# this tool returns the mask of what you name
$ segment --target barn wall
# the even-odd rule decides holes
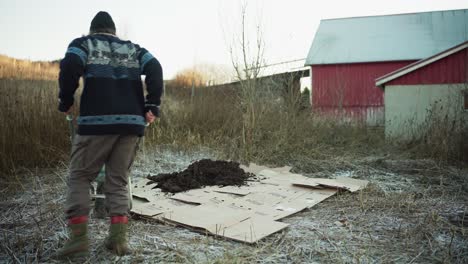
[[[312,103],[314,110],[324,112],[343,115],[347,118],[362,121],[369,125],[383,125],[384,121],[384,110],[383,91],[375,86],[375,79],[409,64],[415,61],[400,61],[396,62],[384,62],[364,63],[344,64],[322,65],[312,65],[312,86],[313,92]]]
[[[409,141],[421,138],[433,125],[450,126],[457,128],[464,127],[468,118],[468,113],[464,108],[464,91],[468,90],[467,84],[438,84],[436,85],[396,85],[386,86],[385,91],[385,131],[386,137],[405,141]]]
[[[468,50],[466,47],[465,49],[441,59],[414,71],[404,75],[396,79],[385,84],[386,86],[391,85],[399,85],[434,84],[468,83]]]

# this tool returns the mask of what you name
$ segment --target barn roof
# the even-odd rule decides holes
[[[376,86],[381,87],[385,84],[402,76],[410,73],[430,64],[440,60],[453,54],[464,49],[468,48],[468,40],[466,42],[434,55],[430,57],[413,63],[376,79]]]
[[[306,65],[387,61],[418,60],[447,49],[468,40],[468,9],[441,11],[393,15],[361,17],[322,20],[317,31],[306,60]]]

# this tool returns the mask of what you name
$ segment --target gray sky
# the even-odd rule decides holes
[[[0,20],[1,30],[0,53],[17,58],[37,60],[51,60],[63,57],[66,48],[71,40],[88,32],[90,21],[99,10],[108,11],[116,22],[117,34],[143,46],[152,52],[160,61],[163,66],[166,79],[173,77],[177,71],[195,64],[223,64],[230,65],[230,57],[228,49],[239,32],[240,0],[132,0],[85,0],[75,1],[53,0],[0,0]],[[248,33],[252,36],[256,25],[260,20],[265,43],[265,58],[268,63],[305,58],[312,41],[320,19],[359,16],[378,15],[468,8],[468,0],[352,0],[327,0],[323,1],[305,0],[247,0],[248,15],[251,20],[250,26],[252,31]]]

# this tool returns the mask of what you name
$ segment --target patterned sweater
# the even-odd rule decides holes
[[[78,126],[78,135],[101,135],[110,134],[133,135],[143,136],[145,125],[145,113],[151,110],[154,115],[159,116],[160,99],[163,91],[163,78],[161,64],[147,50],[129,41],[124,41],[112,35],[106,34],[92,34],[72,41],[67,50],[64,58],[60,63],[59,86],[59,110],[64,113],[74,104],[74,94],[79,85],[79,78],[83,75],[84,85],[80,103],[80,115],[77,120]],[[147,90],[147,95],[145,100],[141,75],[146,75],[145,81]]]

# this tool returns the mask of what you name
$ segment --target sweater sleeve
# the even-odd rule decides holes
[[[161,97],[163,93],[163,74],[162,67],[157,59],[152,56],[147,50],[142,48],[140,51],[139,58],[140,66],[142,74],[146,76],[145,81],[147,89],[147,94],[145,104],[145,112],[151,111],[155,116],[160,117],[160,111]]]
[[[83,75],[88,56],[86,47],[82,43],[82,39],[75,39],[69,45],[64,58],[60,61],[59,86],[59,105],[58,109],[62,112],[66,112],[73,105],[74,101],[74,94],[79,85],[79,78]]]

